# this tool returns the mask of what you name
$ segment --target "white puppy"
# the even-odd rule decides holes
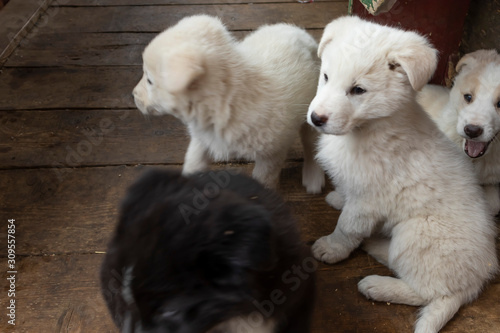
[[[414,332],[425,333],[438,332],[457,311],[461,305],[476,298],[487,280],[493,277],[498,268],[495,244],[495,229],[493,220],[486,211],[486,205],[466,158],[440,130],[416,102],[415,92],[424,86],[435,70],[437,58],[436,52],[421,35],[364,21],[356,17],[344,17],[334,21],[325,28],[318,51],[322,61],[318,91],[309,108],[308,121],[323,133],[319,143],[318,159],[335,183],[337,189],[326,198],[335,208],[343,209],[334,232],[317,240],[313,246],[313,254],[317,259],[327,263],[334,263],[347,258],[366,238],[365,249],[395,272],[397,277],[369,276],[359,282],[359,291],[369,298],[379,301],[405,304],[423,307]]]
[[[500,55],[494,50],[480,50],[464,56],[458,63],[456,67],[457,74],[452,90],[439,86],[427,85],[418,95],[418,101],[433,118],[441,129],[450,138],[471,158],[480,182],[483,186],[492,214],[497,214],[500,210],[500,200],[498,183],[500,183],[500,142],[497,136],[500,131]]]
[[[135,103],[144,114],[172,114],[187,125],[191,139],[185,158],[183,173],[189,174],[207,169],[211,158],[220,161],[236,158],[256,160],[253,177],[269,188],[275,187],[288,151],[300,131],[304,150],[303,183],[310,193],[320,192],[324,182],[324,173],[314,159],[314,141],[318,134],[306,124],[307,106],[313,98],[320,64],[315,54],[318,45],[313,38],[302,29],[291,25],[281,24],[262,27],[240,42],[235,41],[218,18],[202,15],[186,18],[157,36],[146,48],[143,55],[145,74],[134,90]]]

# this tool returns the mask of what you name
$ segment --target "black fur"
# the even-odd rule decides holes
[[[253,179],[229,171],[209,172],[186,178],[176,171],[153,170],[148,172],[130,188],[121,208],[118,226],[109,246],[101,271],[102,292],[116,325],[124,332],[206,333],[218,324],[236,316],[255,313],[262,318],[269,316],[278,322],[276,333],[308,333],[314,295],[314,273],[311,269],[296,276],[292,269],[303,266],[305,260],[312,261],[309,251],[301,241],[294,218],[280,197],[273,192],[265,189]],[[274,311],[269,311],[275,290],[283,293],[278,304],[272,303]],[[132,297],[123,292],[124,286],[129,283]],[[264,312],[258,304],[266,304]]]

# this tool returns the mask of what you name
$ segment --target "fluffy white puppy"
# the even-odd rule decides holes
[[[488,214],[481,190],[474,179],[471,165],[456,147],[437,127],[416,101],[416,91],[424,86],[435,70],[437,58],[436,52],[423,37],[417,34],[371,23],[355,17],[344,17],[334,21],[325,28],[318,51],[322,61],[318,90],[309,108],[308,121],[323,134],[319,143],[318,159],[332,179],[337,189],[328,195],[327,201],[336,208],[343,209],[334,232],[316,241],[312,248],[315,258],[327,263],[334,263],[347,258],[366,238],[365,249],[395,272],[396,277],[374,275],[366,277],[359,282],[359,291],[369,298],[378,301],[423,306],[414,332],[427,333],[438,332],[457,311],[461,305],[476,298],[487,281],[497,272],[498,264],[495,243],[495,227],[492,217]]]
[[[185,18],[153,39],[143,52],[144,75],[134,90],[135,103],[144,114],[171,114],[187,125],[191,139],[184,161],[183,174],[189,174],[207,169],[211,160],[224,161],[233,158],[255,160],[254,177],[267,187],[275,187],[288,151],[300,131],[304,150],[303,183],[309,193],[319,193],[324,183],[324,173],[314,160],[314,141],[317,134],[306,124],[307,106],[313,98],[320,63],[316,56],[317,43],[305,30],[286,24],[265,26],[252,33],[241,42],[236,42],[218,18],[202,15]]]
[[[441,130],[458,145],[462,148],[473,163],[481,185],[483,186],[492,214],[497,214],[500,210],[499,184],[500,180],[500,143],[497,136],[500,131],[500,55],[494,50],[480,50],[464,56],[458,63],[456,67],[457,75],[451,90],[440,86],[426,85],[418,95],[418,101],[433,118]]]

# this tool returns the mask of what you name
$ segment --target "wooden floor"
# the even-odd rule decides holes
[[[332,19],[347,12],[347,1],[318,1],[304,5],[292,0],[192,0],[59,0],[55,1],[13,0],[0,13],[0,111],[0,199],[2,226],[0,237],[1,294],[0,301],[0,332],[116,332],[99,293],[98,272],[108,239],[116,221],[117,206],[126,188],[144,169],[152,166],[180,168],[188,141],[184,127],[171,117],[144,119],[134,107],[130,92],[141,76],[141,52],[155,34],[187,15],[199,13],[217,14],[238,37],[262,24],[282,21],[291,22],[306,28],[318,39],[322,28]],[[411,332],[417,309],[409,306],[370,302],[358,293],[356,283],[368,274],[391,274],[388,270],[360,250],[347,260],[334,266],[320,265],[318,272],[318,298],[312,333],[339,332]],[[324,204],[324,195],[307,195],[300,183],[300,148],[296,145],[282,174],[280,190],[296,214],[308,244],[334,229],[338,213]],[[500,279],[497,278],[473,304],[463,307],[442,332],[500,332]],[[16,237],[16,327],[7,323],[8,290],[7,279],[7,219],[15,219]],[[251,171],[252,164],[232,164],[246,171]]]

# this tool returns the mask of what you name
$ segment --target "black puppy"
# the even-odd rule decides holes
[[[102,291],[114,321],[122,332],[214,333],[304,333],[309,331],[314,294],[314,272],[317,266],[308,249],[301,241],[295,221],[287,207],[277,194],[264,188],[253,179],[230,171],[207,172],[186,178],[176,171],[153,170],[148,172],[130,188],[121,208],[118,226],[109,246],[101,271]]]

